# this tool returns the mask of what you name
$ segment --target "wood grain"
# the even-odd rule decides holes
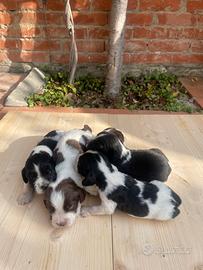
[[[74,270],[173,270],[203,269],[203,210],[203,115],[118,115],[96,114],[77,114],[34,112],[9,112],[0,122],[0,218],[0,269],[17,270],[38,269],[59,270],[63,269]],[[95,133],[109,126],[115,126],[124,132],[127,145],[132,148],[139,148],[160,147],[169,158],[173,171],[167,183],[182,197],[181,215],[176,219],[168,222],[157,222],[133,218],[118,212],[112,216],[79,218],[73,227],[64,231],[56,231],[51,227],[49,218],[40,196],[36,197],[30,205],[23,207],[18,206],[16,202],[17,196],[21,191],[23,184],[20,172],[31,149],[44,134],[53,129],[59,129],[68,130],[76,127],[80,128],[85,124],[89,124]],[[88,203],[93,202],[90,197]]]

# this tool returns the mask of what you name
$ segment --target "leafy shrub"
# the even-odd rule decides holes
[[[122,79],[122,83],[120,95],[114,100],[108,97],[105,92],[105,84],[104,79],[89,76],[81,77],[72,85],[68,84],[67,74],[59,72],[47,77],[45,87],[42,94],[32,94],[27,100],[28,106],[36,106],[34,105],[48,106],[77,107],[100,108],[114,108],[141,109],[173,111],[182,111],[191,112],[197,109],[191,102],[186,90],[175,75],[168,73],[162,73],[156,71],[138,77],[126,76]]]

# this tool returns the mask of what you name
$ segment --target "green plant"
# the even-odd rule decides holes
[[[122,79],[122,85],[120,95],[115,99],[109,98],[105,93],[104,89],[105,84],[104,79],[94,77],[89,75],[78,78],[73,85],[68,84],[68,77],[66,73],[60,72],[47,76],[46,83],[43,93],[39,94],[34,94],[27,98],[27,102],[30,107],[35,105],[48,106],[52,105],[57,106],[69,107],[70,106],[74,107],[103,108],[125,108],[131,110],[135,109],[175,111],[180,111],[191,112],[199,110],[190,100],[186,90],[175,75],[168,73],[163,73],[156,71],[138,77],[126,76]]]

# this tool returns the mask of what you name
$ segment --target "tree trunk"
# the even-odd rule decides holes
[[[115,98],[119,93],[121,85],[121,77],[123,57],[122,52],[123,52],[124,40],[125,27],[126,15],[128,0],[112,0],[112,5],[110,17],[111,18],[110,25],[110,29],[109,48],[107,68],[106,83],[106,87],[105,89],[107,94],[112,97]]]

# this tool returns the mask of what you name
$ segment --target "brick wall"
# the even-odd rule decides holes
[[[126,36],[124,59],[125,64],[141,64],[145,63],[156,64],[203,64],[203,0],[129,0],[127,18]],[[43,10],[42,0],[0,0],[0,63],[19,62],[32,62],[37,64],[42,63],[64,64],[68,62],[69,41],[65,26],[64,7],[64,0],[47,0],[46,17]],[[109,10],[111,6],[111,0],[72,0],[73,14],[75,22],[77,40],[79,55],[79,63],[85,64],[90,63],[105,63],[107,58]]]

